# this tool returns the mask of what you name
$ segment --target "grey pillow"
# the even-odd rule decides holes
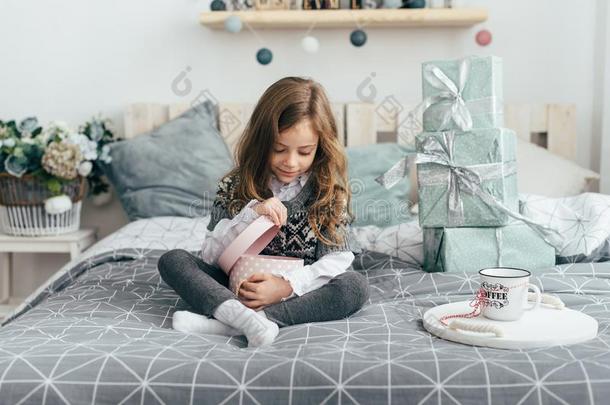
[[[209,214],[216,192],[219,179],[232,168],[233,163],[229,149],[217,129],[216,108],[211,102],[204,102],[192,108],[181,115],[147,134],[112,144],[110,152],[113,161],[105,167],[106,174],[115,187],[121,202],[130,220],[160,216],[183,216],[187,217],[204,216]]]
[[[386,227],[406,222],[411,219],[410,206],[408,199],[410,183],[407,176],[388,191],[374,180],[389,169],[409,152],[408,149],[395,143],[382,143],[376,144],[346,148],[348,158],[350,187],[352,192],[352,211],[355,216],[353,226],[375,225],[381,227]]]

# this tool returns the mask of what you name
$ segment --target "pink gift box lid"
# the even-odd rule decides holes
[[[245,254],[256,255],[260,253],[273,239],[279,231],[280,228],[273,223],[267,216],[263,215],[254,221],[230,243],[228,247],[223,251],[218,260],[220,266],[228,275],[240,256]]]

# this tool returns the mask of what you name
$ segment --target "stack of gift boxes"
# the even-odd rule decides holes
[[[424,239],[424,267],[426,271],[477,271],[482,268],[498,266],[534,269],[555,265],[555,250],[535,228],[517,219],[519,209],[516,162],[516,134],[503,126],[502,60],[497,57],[472,57],[454,61],[439,61],[424,63],[422,67],[423,94],[425,109],[423,113],[423,132],[417,135],[417,174],[419,186],[419,217]]]

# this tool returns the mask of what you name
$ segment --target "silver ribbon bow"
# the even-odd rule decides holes
[[[498,267],[502,267],[502,260],[503,238],[503,233],[501,228],[495,228],[495,236],[497,245],[497,249],[496,251],[497,257],[496,266]]]
[[[464,222],[464,213],[462,192],[480,197],[480,194],[485,192],[481,187],[482,181],[500,178],[516,174],[516,162],[499,162],[502,156],[500,143],[495,142],[494,147],[490,154],[490,159],[493,163],[464,166],[456,164],[454,158],[454,145],[456,133],[452,131],[444,131],[441,139],[431,136],[425,139],[420,146],[422,152],[417,155],[416,164],[432,163],[446,167],[448,171],[443,171],[433,166],[419,166],[419,186],[447,185],[447,193],[448,227],[463,226]]]
[[[460,61],[458,72],[458,83],[453,82],[440,68],[432,64],[426,65],[423,74],[423,79],[433,87],[440,90],[440,93],[426,98],[407,114],[408,122],[416,122],[431,105],[441,105],[440,113],[442,117],[439,129],[444,128],[452,119],[463,132],[472,129],[473,124],[472,115],[491,111],[495,114],[500,114],[502,110],[501,103],[494,97],[488,97],[476,100],[471,100],[467,102],[463,99],[462,93],[468,80],[471,65],[469,58],[465,58]],[[407,175],[411,156],[406,156],[374,180],[387,189],[391,188]],[[415,136],[414,129],[419,127],[415,125],[410,128],[399,128],[399,132],[402,137],[409,139]]]
[[[482,180],[500,178],[516,174],[516,161],[492,163],[468,166],[461,166],[456,164],[453,157],[453,148],[455,136],[455,131],[444,131],[442,139],[428,136],[421,146],[422,152],[417,154],[416,164],[431,163],[447,167],[449,173],[436,170],[426,171],[426,167],[419,167],[420,187],[439,184],[447,184],[448,227],[459,226],[463,224],[464,220],[463,201],[461,193],[465,192],[478,198],[488,206],[501,212],[512,218],[525,223],[559,252],[563,246],[563,239],[557,231],[551,228],[533,221],[507,207],[494,196],[481,187]],[[490,156],[497,160],[501,154],[500,145],[496,142]]]
[[[426,81],[435,88],[441,90],[438,94],[425,99],[423,104],[425,105],[424,109],[427,109],[430,105],[445,102],[449,103],[449,108],[444,112],[442,123],[440,128],[444,128],[449,122],[452,119],[461,130],[466,131],[472,128],[473,123],[471,113],[467,107],[462,95],[467,80],[470,67],[469,59],[465,58],[460,61],[458,73],[458,84],[454,83],[439,67],[431,64],[427,65],[424,69],[423,76]]]

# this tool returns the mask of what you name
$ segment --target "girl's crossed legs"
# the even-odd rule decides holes
[[[369,290],[367,278],[356,271],[347,271],[335,277],[322,287],[301,296],[294,297],[285,301],[274,304],[264,308],[264,315],[280,327],[304,323],[329,321],[341,319],[349,316],[361,308],[368,299],[369,295]],[[213,317],[216,309],[224,302],[228,300],[238,300],[237,296],[228,289],[229,278],[220,268],[207,264],[200,258],[184,250],[174,249],[163,254],[159,259],[158,268],[163,280],[170,286],[198,313]]]

